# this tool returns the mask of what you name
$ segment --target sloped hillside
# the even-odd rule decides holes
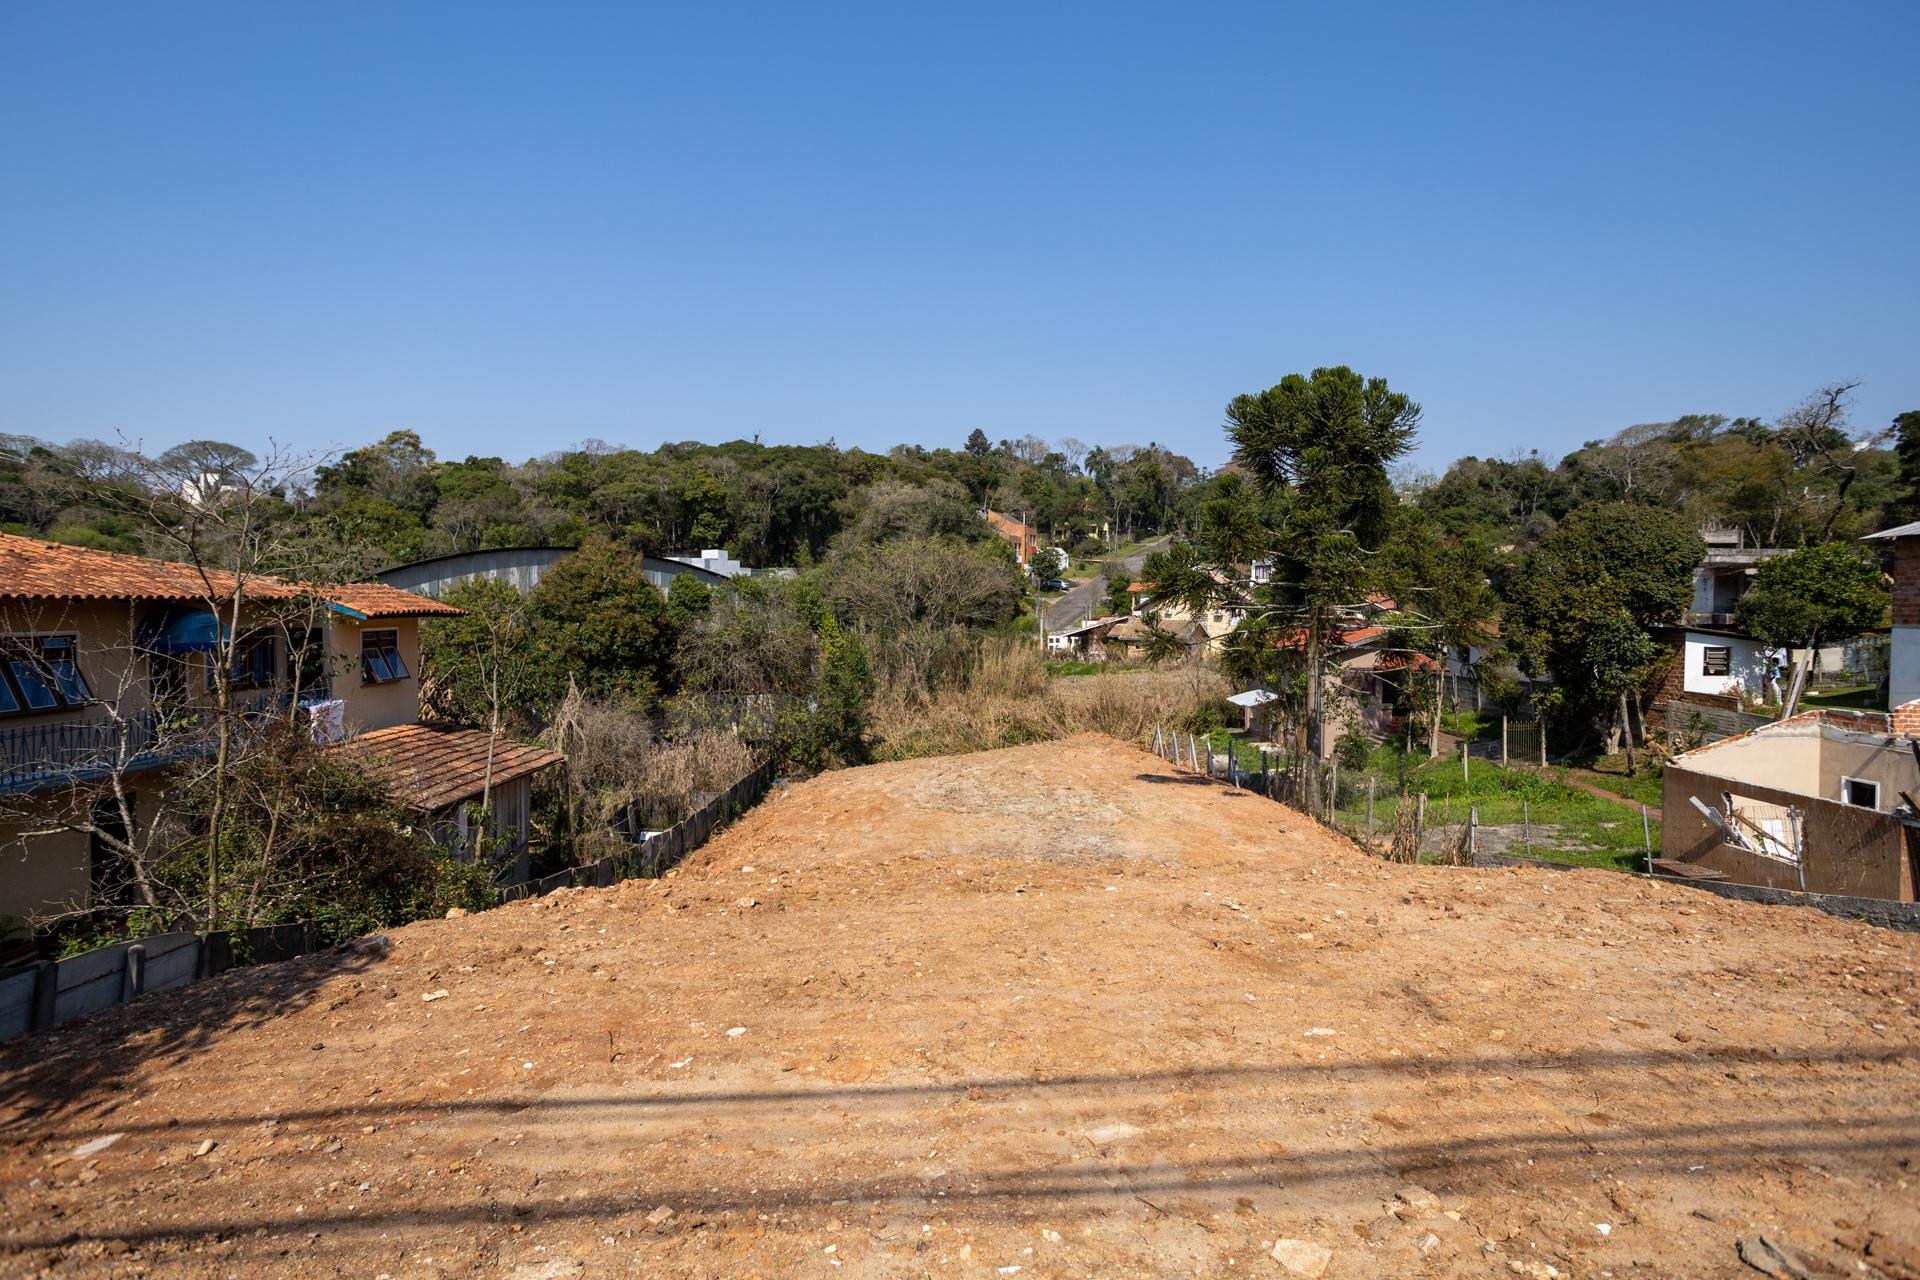
[[[1100,737],[845,771],[782,790],[670,877],[399,929],[390,943],[234,975],[8,1048],[0,1062],[0,1271],[62,1275],[648,1276],[1733,1275],[1763,1236],[1812,1274],[1920,1276],[1920,941],[1797,909],[1753,907],[1610,873],[1409,868],[1376,862],[1276,804],[1175,772],[1149,754]]]

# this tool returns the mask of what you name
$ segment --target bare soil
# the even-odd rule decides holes
[[[956,1276],[1731,1276],[1762,1235],[1814,1275],[1920,1276],[1920,940],[1796,908],[1754,906],[1605,871],[1480,870],[1386,865],[1279,805],[1174,770],[1144,751],[1090,735],[1054,744],[848,770],[783,789],[670,876],[398,929],[389,944],[236,973],[7,1047],[0,1064],[0,1273],[183,1276]]]

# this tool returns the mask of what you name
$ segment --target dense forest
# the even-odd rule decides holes
[[[1156,445],[1091,447],[1070,438],[1051,446],[1031,436],[994,445],[977,429],[960,449],[900,445],[883,455],[832,446],[766,446],[750,442],[665,444],[648,452],[594,443],[517,463],[498,458],[438,459],[412,431],[395,431],[380,441],[306,467],[282,458],[292,477],[285,514],[289,525],[362,547],[393,564],[479,548],[577,544],[595,535],[647,554],[725,546],[750,567],[810,566],[827,556],[839,538],[878,542],[908,526],[942,534],[968,535],[982,506],[1028,517],[1050,543],[1097,554],[1103,532],[1119,539],[1180,524],[1201,472],[1191,461]],[[148,484],[155,473],[219,476],[253,469],[259,460],[240,447],[200,441],[161,455],[157,467],[131,449],[90,440],[60,445],[0,435],[0,528],[123,552],[143,550],[140,528],[99,497],[102,487]]]

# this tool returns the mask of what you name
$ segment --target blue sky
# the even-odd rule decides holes
[[[1861,378],[1856,427],[1920,406],[1920,130],[1912,77],[1920,4],[993,6],[67,3],[20,0],[0,11],[0,430],[49,436],[353,445],[407,426],[445,456],[536,454],[594,437],[642,447],[683,439],[958,445],[967,433],[1165,444],[1212,466],[1225,460],[1221,406],[1290,372],[1338,362],[1386,377],[1427,406],[1418,462],[1437,469],[1459,454],[1558,453],[1627,425],[1692,411],[1774,415],[1826,380]]]

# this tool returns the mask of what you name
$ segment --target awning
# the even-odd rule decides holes
[[[1270,690],[1262,689],[1253,689],[1229,696],[1226,700],[1230,703],[1243,707],[1255,707],[1278,701],[1278,695]]]
[[[137,643],[143,652],[166,654],[216,650],[230,632],[207,608],[177,607],[165,609],[149,617],[141,626]]]

